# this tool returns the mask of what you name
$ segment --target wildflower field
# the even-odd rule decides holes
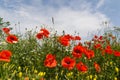
[[[81,42],[82,37],[81,39],[80,35],[74,34],[68,34],[64,32],[61,35],[56,32],[58,31],[54,32],[50,31],[47,27],[41,27],[38,32],[34,31],[27,31],[24,35],[14,34],[12,33],[10,28],[7,26],[1,28],[0,39],[0,80],[120,80],[120,42],[118,38],[111,33],[104,33],[106,34],[100,36],[94,35],[92,39],[88,41]]]

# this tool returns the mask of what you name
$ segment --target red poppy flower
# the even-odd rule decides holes
[[[85,54],[88,60],[89,59],[90,59],[94,57],[94,51],[92,50],[86,50]]]
[[[45,62],[44,60],[44,65],[47,67],[51,68],[56,67],[57,63],[57,62],[54,55],[50,54],[47,54],[46,57]]]
[[[66,56],[68,57],[65,57],[62,59],[61,64],[63,67],[69,69],[67,70],[72,70],[74,68],[75,64],[75,60],[70,58],[71,57]]]
[[[95,35],[94,38],[97,39],[98,37],[99,36]]]
[[[42,39],[43,38],[43,34],[41,33],[37,33],[36,37],[39,39]]]
[[[68,35],[60,36],[59,38],[59,42],[64,46],[69,46],[70,44],[70,40],[73,40],[74,39],[71,35],[67,34]]]
[[[103,36],[101,36],[100,35],[99,40],[102,40],[103,38]]]
[[[4,27],[6,28],[2,28],[3,31],[7,34],[9,34],[10,30],[11,29]]]
[[[80,62],[76,64],[76,67],[79,71],[86,72],[88,71],[88,67],[84,64],[81,62]]]
[[[106,46],[105,51],[107,54],[112,54],[113,53],[113,49],[112,51],[111,46],[107,45],[109,46]]]
[[[98,66],[100,65],[95,62],[94,63],[94,67],[97,72],[100,72],[101,70],[100,66]]]
[[[8,35],[6,39],[7,42],[10,43],[17,43],[18,42],[18,38],[14,35]]]
[[[101,48],[101,44],[99,43],[97,44],[95,44],[94,47],[96,49],[100,49]]]
[[[114,56],[119,57],[120,57],[120,52],[118,51],[114,51]]]
[[[48,30],[44,28],[39,30],[41,31],[39,33],[38,32],[36,36],[38,39],[42,39],[44,37],[48,38],[49,34],[50,34]]]
[[[40,30],[40,34],[41,33],[46,37],[48,37],[50,33],[49,32],[47,29],[43,28]]]
[[[4,50],[0,52],[0,61],[10,62],[10,58],[12,54],[9,50]]]
[[[83,51],[84,53],[84,48],[82,46],[78,45],[74,47],[73,50],[72,55],[77,58],[81,58],[82,56]]]
[[[59,38],[59,42],[64,46],[69,46],[70,44],[69,39],[67,37],[63,36],[62,36],[60,37]]]
[[[68,39],[69,41],[73,39],[73,37],[71,35],[67,34],[62,37],[64,37]]]

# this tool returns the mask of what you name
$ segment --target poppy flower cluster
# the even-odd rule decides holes
[[[77,71],[86,72],[88,71],[88,69],[87,65],[83,64],[80,60],[80,62],[76,64],[76,58],[81,58],[83,54],[84,53],[88,59],[92,59],[90,58],[94,57],[94,51],[90,50],[86,50],[85,52],[85,48],[82,46],[78,45],[73,48],[73,53],[72,51],[73,58],[72,58],[68,56],[64,57],[61,61],[61,63],[62,67],[68,69],[68,70],[72,70],[75,66],[75,64],[77,69],[79,70]],[[46,59],[44,61],[44,65],[47,67],[51,68],[56,67],[57,63],[57,62],[54,55],[52,54],[47,54]]]
[[[80,40],[82,39],[78,36],[74,36],[67,34],[59,37],[59,42],[64,46],[69,46],[70,45],[70,41],[73,40]]]
[[[19,38],[19,43],[13,45],[13,43],[17,43],[18,42],[18,38],[15,34],[11,34],[11,32],[10,28],[4,27],[6,28],[2,28],[2,31],[6,34],[2,34],[0,35],[6,38],[4,40],[8,43],[4,46],[1,42],[0,49],[0,63],[1,61],[0,68],[0,75],[1,75],[0,79],[4,80],[5,79],[11,79],[15,80],[22,79],[29,80],[27,79],[34,80],[67,80],[94,80],[98,79],[103,80],[119,80],[120,78],[119,61],[120,63],[120,44],[118,37],[115,37],[111,34],[107,34],[107,33],[101,36],[97,36],[97,35],[93,36],[92,40],[84,42],[81,42],[81,37],[79,36],[68,34],[63,33],[63,35],[60,35],[56,33],[50,35],[50,31],[46,28],[41,28],[33,37],[33,33],[25,34],[26,38],[20,37]],[[13,52],[17,53],[15,54],[11,53]],[[6,63],[6,62],[10,62],[11,63]],[[13,60],[10,59],[15,59]]]
[[[49,32],[47,29],[43,28],[39,30],[41,31],[37,33],[36,36],[38,39],[42,39],[44,37],[48,38],[50,33]]]
[[[3,32],[6,33],[7,37],[6,38],[6,42],[11,43],[9,44],[15,43],[19,42],[18,41],[17,35],[16,37],[15,35],[10,33],[10,29],[5,27],[6,28],[2,28]]]
[[[111,55],[113,54],[114,56],[119,57],[120,57],[120,51],[114,50],[112,49],[110,45],[108,45],[104,48],[106,49],[103,49],[103,54],[106,54],[104,53]]]
[[[100,49],[103,56],[105,53],[110,55],[110,54],[114,54],[114,56],[116,56],[116,57],[120,57],[120,51],[113,50],[110,44],[110,40],[107,39],[107,37],[105,37],[105,39],[103,38],[103,36],[101,36],[99,37],[95,35],[93,39],[94,42],[94,47],[95,49]],[[115,36],[112,35],[112,34],[108,34],[108,38],[114,40],[115,39]],[[102,45],[104,45],[103,42],[106,42],[108,44],[105,46],[105,48],[102,47]],[[104,39],[104,40],[103,40]]]
[[[61,61],[61,65],[64,69],[65,68],[69,70],[72,70],[75,66],[75,64],[77,69],[79,70],[77,71],[86,72],[88,71],[88,69],[87,65],[83,64],[80,60],[80,62],[76,64],[77,61],[75,60],[78,58],[82,58],[83,53],[88,59],[94,58],[92,57],[96,56],[94,55],[94,51],[86,48],[87,47],[82,46],[82,44],[77,44],[79,45],[75,45],[73,48],[72,53],[71,53],[73,57],[72,58],[68,56],[64,57]],[[82,39],[78,36],[76,36],[74,37],[68,34],[66,35],[64,35],[59,37],[59,41],[62,45],[66,46],[70,45],[70,41],[73,40],[80,40]],[[44,61],[44,66],[46,67],[53,68],[57,66],[57,60],[55,59],[55,55],[51,54],[47,54],[46,57],[46,59]]]
[[[84,63],[86,62],[82,61],[82,59],[84,56],[85,60],[91,61],[91,59],[96,60],[96,57],[99,57],[95,55],[100,55],[100,54],[96,54],[95,51],[100,51],[98,52],[102,53],[102,51],[105,53],[110,54],[114,53],[115,56],[120,56],[120,52],[118,51],[113,51],[113,50],[110,45],[107,45],[103,46],[104,43],[102,42],[105,42],[105,38],[104,40],[103,36],[97,37],[99,36],[95,36],[93,39],[94,43],[91,43],[91,41],[89,46],[83,45],[82,44],[80,41],[78,41],[77,46],[76,44],[71,47],[72,51],[70,51],[70,55],[66,55],[65,57],[65,55],[60,58],[62,58],[61,60],[61,64],[62,68],[64,68],[68,70],[73,70],[75,68],[79,71],[84,73],[88,71],[90,68],[91,70],[90,65]],[[68,35],[63,35],[57,38],[59,43],[64,46],[61,46],[67,48],[65,49],[69,48],[67,46],[71,45],[70,42],[70,41],[77,40],[81,40],[82,39],[78,36],[74,36],[74,38],[72,35],[66,34]],[[59,61],[57,61],[55,55],[51,54],[47,54],[45,59],[44,62],[44,66],[50,68],[55,68],[57,65],[58,63],[59,65]],[[98,61],[92,61],[94,62],[90,62],[92,63],[94,68],[93,69],[98,73],[102,72],[101,71],[101,66],[96,62]],[[42,32],[40,32],[40,36],[36,36],[37,38],[42,39],[44,35],[43,36]],[[48,33],[47,35],[49,35]],[[90,48],[91,47],[93,48]]]
[[[75,46],[74,47],[72,53],[72,54],[74,58],[74,59],[69,58],[71,57],[67,57],[63,58],[62,63],[62,65],[63,67],[68,69],[69,70],[74,69],[72,68],[76,65],[76,68],[79,70],[77,71],[86,72],[88,71],[88,69],[87,65],[84,64],[80,61],[79,63],[76,64],[76,61],[76,58],[82,58],[83,53],[88,59],[90,59],[94,57],[94,51],[93,50],[89,50],[84,47],[81,45],[77,45]]]
[[[12,55],[11,51],[7,50],[2,50],[0,53],[0,61],[10,62],[10,58]]]
[[[94,56],[94,51],[86,48],[86,47],[79,45],[75,46],[74,47],[72,53],[72,55],[76,58],[81,58],[83,54],[88,58],[86,59],[90,59],[94,57],[95,55]]]

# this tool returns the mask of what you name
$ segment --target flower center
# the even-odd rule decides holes
[[[10,38],[11,40],[15,40],[15,38],[11,37]]]
[[[70,61],[65,62],[68,64],[70,64]]]
[[[74,51],[77,53],[81,53],[81,51],[77,49]]]

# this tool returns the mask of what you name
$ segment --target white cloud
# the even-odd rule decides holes
[[[37,26],[42,26],[40,25],[45,24],[51,27],[52,25],[51,18],[54,17],[55,23],[55,28],[60,34],[64,29],[66,33],[71,33],[72,35],[75,31],[79,33],[83,38],[87,37],[87,33],[90,32],[94,31],[101,27],[100,23],[103,21],[105,21],[109,20],[105,15],[99,12],[93,12],[93,9],[89,7],[92,6],[88,3],[83,2],[85,3],[83,4],[87,6],[85,6],[81,5],[82,9],[78,10],[74,10],[74,9],[70,7],[74,4],[70,3],[70,6],[66,7],[67,6],[60,7],[59,9],[55,9],[57,8],[42,5],[42,3],[40,3],[40,10],[38,7],[34,6],[23,5],[16,10],[14,10],[10,11],[6,9],[0,8],[0,16],[4,18],[5,20],[9,20],[10,21],[12,25],[10,26],[15,27],[14,24],[21,22],[20,27],[21,27],[21,31],[24,31],[26,27],[29,29],[34,29],[36,25]],[[103,1],[101,0],[101,2],[99,2],[97,6],[100,7]],[[38,4],[36,2],[39,0],[36,0],[37,1],[32,3]]]
[[[72,33],[73,35],[74,31],[80,32],[79,33],[82,37],[86,37],[88,32],[92,31],[91,32],[101,28],[101,25],[100,25],[102,21],[105,21],[109,19],[105,16],[106,15],[100,13],[100,12],[93,13],[85,10],[83,11],[74,11],[70,9],[62,9],[57,13],[56,13],[55,17],[55,21],[57,30],[66,30],[67,33]]]

